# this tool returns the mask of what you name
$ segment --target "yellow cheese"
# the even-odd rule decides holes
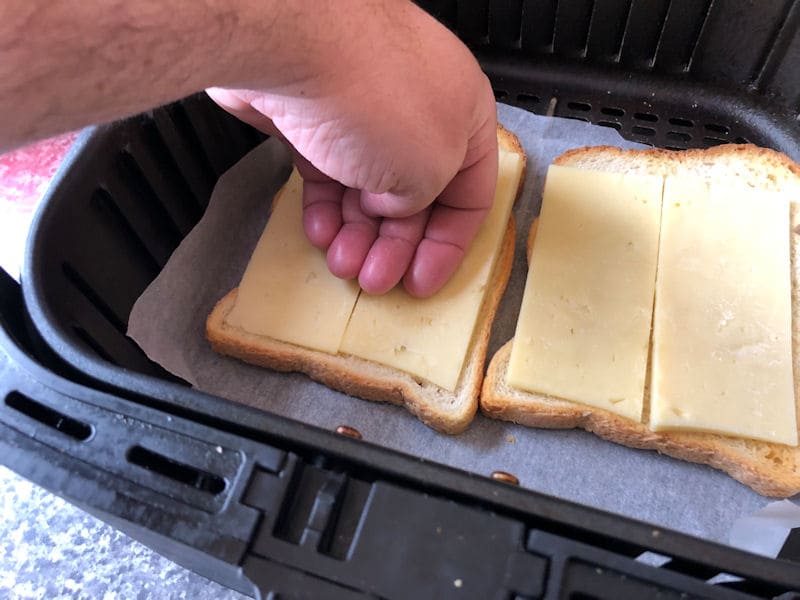
[[[656,272],[663,177],[599,172],[551,165],[545,185],[542,210],[534,245],[508,371],[509,385],[523,390],[550,395],[602,408],[641,422]]]
[[[302,180],[295,170],[282,191],[240,283],[235,305],[225,319],[228,324],[244,330],[301,346],[334,354],[338,351],[346,327],[359,293],[357,282],[338,279],[328,271],[325,252],[312,246],[304,234],[302,222]]]
[[[669,177],[666,181],[655,309],[650,427],[654,430],[681,429],[708,431],[793,445],[798,445],[792,373],[789,201],[786,195],[706,183],[699,180]]]
[[[384,296],[361,295],[354,310],[342,343],[341,352],[364,358],[408,372],[450,391],[456,389],[497,254],[504,236],[523,166],[521,155],[501,151],[499,157],[499,173],[493,207],[456,273],[440,292],[427,299],[412,299],[400,285]]]

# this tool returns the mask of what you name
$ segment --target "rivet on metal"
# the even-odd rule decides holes
[[[508,484],[515,485],[519,485],[519,481],[517,477],[512,474],[506,472],[500,471],[495,471],[491,473],[491,477],[496,480],[501,481]]]
[[[361,440],[362,436],[360,432],[354,428],[346,425],[339,425],[335,430],[336,433],[342,435],[353,438],[354,439]]]

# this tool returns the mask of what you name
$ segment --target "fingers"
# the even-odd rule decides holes
[[[421,240],[431,211],[427,209],[408,217],[397,219],[388,218],[382,221],[379,230],[379,234],[369,251],[359,274],[359,285],[370,294],[383,294],[389,291],[400,281],[410,265],[417,247]]]
[[[494,144],[488,143],[476,162],[469,167],[459,172],[442,193],[433,206],[425,231],[403,281],[408,293],[418,297],[427,297],[438,291],[455,272],[491,207],[496,184],[498,163],[495,137]]]
[[[359,191],[349,188],[344,191],[341,207],[342,226],[328,248],[327,259],[328,268],[335,276],[347,279],[355,278],[359,275],[367,255],[378,235],[379,220],[365,215],[361,209]]]
[[[303,186],[303,226],[306,236],[313,246],[324,250],[328,249],[342,227],[342,202],[344,187],[336,181],[318,182],[305,180]]]
[[[294,159],[295,165],[303,179],[303,225],[306,236],[315,247],[322,249],[328,249],[343,225],[342,212],[342,203],[345,186],[323,174],[304,158],[294,151]]]
[[[470,244],[489,209],[453,209],[442,206],[435,206],[432,211],[429,223],[424,235],[417,248],[411,263],[403,279],[404,285],[411,295],[422,298],[431,296],[442,288],[454,273],[463,259]]]

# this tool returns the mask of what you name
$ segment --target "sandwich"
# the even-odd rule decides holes
[[[327,269],[324,251],[312,247],[303,234],[301,205],[302,181],[295,171],[273,201],[271,216],[239,285],[218,302],[207,319],[206,336],[215,352],[272,370],[301,372],[326,386],[359,398],[401,405],[437,431],[453,434],[464,431],[474,417],[484,373],[486,351],[492,323],[511,271],[516,230],[511,210],[524,182],[525,154],[515,134],[498,126],[499,172],[493,207],[456,273],[440,292],[428,299],[414,299],[399,286],[382,296],[371,296],[360,290],[356,282],[336,279]]]
[[[800,493],[800,451],[798,447],[797,402],[800,398],[800,167],[781,153],[749,145],[726,145],[705,150],[669,151],[656,149],[624,151],[613,147],[588,147],[568,151],[555,160],[546,180],[542,211],[528,233],[529,273],[515,336],[496,352],[487,370],[479,403],[483,415],[540,428],[582,428],[612,442],[716,467],[764,496],[785,497]]]

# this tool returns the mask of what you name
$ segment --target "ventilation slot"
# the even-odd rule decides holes
[[[568,102],[567,106],[569,109],[583,112],[587,112],[591,111],[591,105],[587,103],[579,102]]]
[[[635,113],[634,118],[641,121],[654,122],[658,122],[658,116],[654,114],[648,113]]]
[[[715,137],[703,137],[703,143],[707,146],[715,146],[728,143],[727,140]]]
[[[541,101],[539,97],[531,94],[521,93],[517,95],[517,101],[523,104],[530,105],[537,104]]]
[[[156,239],[165,241],[169,249],[168,257],[183,238],[183,234],[162,203],[145,176],[135,158],[128,151],[123,151],[118,156],[117,163],[122,181],[135,199],[139,207],[146,210],[148,217],[147,221],[156,233]]]
[[[98,311],[116,330],[123,334],[126,334],[126,325],[100,296],[68,262],[62,262],[62,271],[67,279]]]
[[[625,111],[623,109],[614,107],[604,107],[600,109],[601,114],[612,116],[621,117],[625,115]]]
[[[727,135],[730,133],[730,129],[726,126],[717,124],[710,123],[704,125],[704,130],[712,132]]]
[[[631,130],[634,134],[651,137],[655,135],[656,131],[652,128],[648,127],[637,126],[633,126]]]
[[[687,72],[691,71],[694,58],[698,48],[711,12],[714,0],[706,0],[706,3],[702,17],[699,22],[689,50],[688,57],[684,70]]]
[[[571,2],[556,2],[556,16],[553,40],[553,47],[556,54],[568,56],[578,56],[585,58],[587,54],[589,34],[594,10],[595,0],[580,0]]]
[[[78,441],[86,441],[92,434],[92,426],[67,416],[28,397],[18,392],[12,392],[6,396],[5,402],[7,406],[25,415]]]
[[[708,13],[708,3],[712,0],[692,0],[688,2],[680,2],[672,1],[667,9],[666,18],[656,50],[656,63],[661,69],[671,72],[686,72],[697,43],[702,26]]]
[[[152,279],[160,272],[161,268],[158,262],[120,210],[116,203],[107,190],[99,188],[94,191],[90,200],[90,205],[95,212],[101,215],[107,226],[112,229],[112,233],[119,243],[127,243],[132,255],[147,271]]]
[[[626,24],[624,36],[620,54],[622,63],[650,69],[653,68],[656,54],[664,30],[669,4],[668,0],[651,0],[647,2],[632,2]]]
[[[668,119],[669,123],[672,125],[680,127],[688,127],[690,128],[694,126],[694,124],[692,120],[677,117],[673,117]]]
[[[691,141],[692,137],[690,134],[684,132],[670,131],[667,134],[667,139],[674,141],[687,142]]]
[[[488,21],[489,39],[493,47],[500,48],[518,49],[522,47],[522,8],[523,0],[518,0],[514,2],[488,2],[489,8]]]
[[[618,131],[621,130],[621,124],[616,122],[606,121],[598,121],[597,124],[598,125],[612,128]]]
[[[504,99],[508,97],[508,92],[504,90],[501,90],[495,89],[494,92],[495,99],[499,101]]]
[[[142,125],[143,140],[156,165],[161,165],[165,172],[170,174],[169,178],[172,182],[174,191],[180,200],[182,207],[189,215],[194,224],[201,218],[203,210],[201,203],[195,195],[187,181],[182,170],[167,147],[153,120],[148,120]]]
[[[174,103],[166,107],[167,113],[178,131],[184,142],[184,147],[186,151],[191,153],[199,166],[202,175],[205,179],[205,185],[209,190],[214,188],[217,178],[209,158],[203,149],[203,146],[186,112],[185,108],[182,104]],[[200,199],[206,206],[210,197]]]
[[[618,64],[621,60],[623,45],[625,44],[633,9],[633,4],[634,0],[627,0],[627,8],[624,15],[624,19],[621,26],[616,45],[616,50],[614,56],[614,61]]]
[[[218,476],[179,462],[160,454],[137,445],[129,449],[127,453],[127,459],[130,463],[178,482],[195,488],[201,491],[216,495],[222,492],[226,488],[225,480]]]

